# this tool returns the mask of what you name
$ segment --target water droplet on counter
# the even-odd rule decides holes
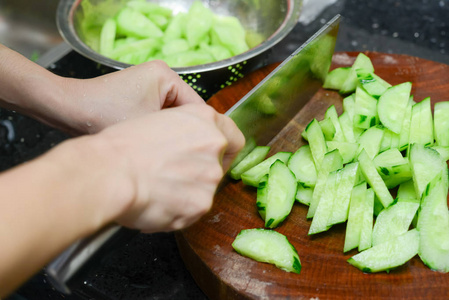
[[[394,32],[392,35],[394,39],[395,38],[399,36],[399,33],[398,32]]]
[[[415,38],[417,38],[421,35],[417,32],[415,32],[414,35]]]
[[[372,26],[373,29],[378,29],[380,25],[377,23],[373,23]]]
[[[359,44],[358,43],[356,40],[352,40],[354,41],[351,41],[351,45],[354,47],[355,47]]]
[[[439,1],[439,5],[440,7],[444,7],[445,6],[445,2],[443,1]]]
[[[86,125],[89,127],[93,126],[92,125],[92,123],[90,122],[86,122]]]

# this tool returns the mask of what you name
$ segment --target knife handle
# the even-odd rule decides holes
[[[55,259],[46,266],[45,270],[52,285],[60,292],[66,294],[71,294],[70,286],[77,284],[75,283],[83,282],[89,270],[101,261],[101,257],[114,249],[121,247],[128,242],[140,232],[126,228],[115,224],[111,224],[94,234],[86,238],[81,239],[74,243]]]

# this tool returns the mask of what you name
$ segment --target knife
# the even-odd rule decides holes
[[[225,114],[231,118],[243,133],[247,141],[244,147],[234,162],[235,164],[257,145],[266,145],[274,138],[314,95],[322,85],[330,67],[337,37],[341,15],[336,15],[277,67],[247,94],[228,110]],[[112,249],[123,245],[137,235],[138,231],[125,228],[115,224],[111,224],[95,234],[74,243],[45,268],[49,280],[58,291],[67,294],[71,294],[71,287],[82,281],[95,262]]]

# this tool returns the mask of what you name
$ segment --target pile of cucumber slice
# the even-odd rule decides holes
[[[324,88],[338,90],[343,96],[343,112],[339,115],[333,105],[328,108],[322,120],[313,119],[301,134],[307,143],[294,152],[279,152],[267,158],[267,146],[256,146],[249,155],[251,159],[243,160],[231,170],[232,177],[257,188],[257,207],[261,216],[265,221],[265,229],[253,229],[267,234],[255,234],[245,240],[247,233],[239,235],[233,245],[236,251],[255,260],[279,264],[271,253],[264,248],[272,242],[271,234],[289,215],[295,202],[309,206],[306,218],[311,219],[309,235],[318,234],[328,230],[336,224],[346,223],[346,230],[343,253],[356,249],[357,253],[348,259],[349,263],[366,273],[388,271],[402,265],[417,255],[431,269],[445,273],[449,272],[449,213],[447,200],[449,183],[447,161],[449,157],[449,101],[435,103],[433,113],[429,97],[417,103],[413,98],[411,82],[406,82],[393,86],[375,74],[373,65],[369,57],[360,52],[351,67],[341,67],[330,71],[324,83]],[[280,242],[291,246],[282,245],[290,267],[282,265],[282,269],[295,272],[299,262],[296,251],[286,238]]]
[[[85,40],[89,47],[103,55],[112,59],[131,64],[137,64],[156,59],[164,60],[171,67],[185,67],[209,63],[225,59],[243,53],[249,49],[246,32],[238,18],[231,16],[218,15],[214,13],[200,1],[194,1],[187,12],[174,13],[171,8],[143,0],[132,0],[126,2],[125,6],[98,26],[103,12],[96,10],[82,1],[85,14],[94,15],[83,18],[81,26]],[[250,35],[254,39],[261,38],[254,35]]]

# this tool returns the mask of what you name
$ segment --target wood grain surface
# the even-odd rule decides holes
[[[312,236],[307,235],[311,221],[306,219],[307,207],[296,202],[289,217],[276,230],[286,236],[298,251],[302,265],[301,275],[285,272],[272,265],[254,261],[238,254],[232,249],[231,244],[236,236],[242,229],[253,228],[262,228],[264,224],[256,209],[256,189],[225,177],[218,191],[211,211],[198,222],[189,228],[177,233],[176,237],[183,260],[199,286],[210,299],[415,299],[449,299],[449,275],[433,271],[426,267],[417,256],[406,264],[388,273],[366,274],[347,263],[347,259],[357,253],[356,249],[344,254],[343,249],[345,234],[345,224],[336,225],[326,232]],[[376,73],[393,85],[408,81],[413,83],[412,92],[416,102],[430,96],[433,103],[449,100],[449,66],[424,59],[402,55],[366,52],[373,62]],[[299,134],[312,118],[322,119],[326,109],[332,104],[336,105],[338,112],[342,111],[342,98],[337,92],[321,89],[297,115],[270,143],[272,147],[270,155],[279,151],[294,151],[305,143]],[[216,94],[208,103],[223,113],[275,68],[271,65],[255,72]],[[335,53],[332,68],[351,65],[358,53]]]

